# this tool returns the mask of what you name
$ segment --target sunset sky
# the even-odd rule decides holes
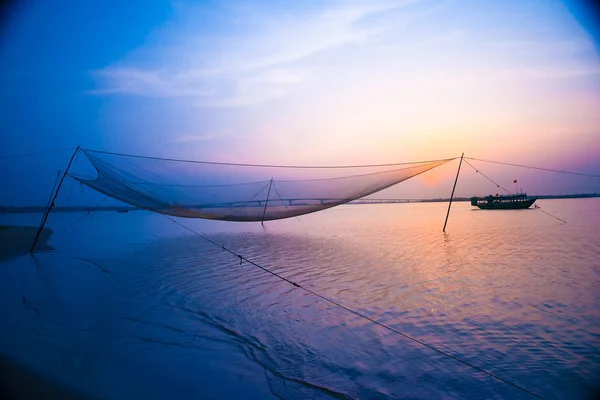
[[[180,1],[127,2],[33,1],[12,10],[4,20],[0,45],[1,156],[80,145],[84,147],[128,153],[222,161],[297,164],[350,164],[397,162],[466,156],[600,174],[600,52],[596,27],[579,2],[541,1],[305,1],[301,2],[243,1],[204,2]],[[544,178],[554,192],[574,190],[600,191],[598,178],[571,188],[572,178]],[[424,185],[453,177],[455,165],[420,181]],[[492,166],[487,168],[507,180],[513,176]],[[529,184],[543,190],[538,178]]]

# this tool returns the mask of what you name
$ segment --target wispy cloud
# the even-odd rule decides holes
[[[332,5],[310,15],[299,17],[288,16],[283,19],[276,13],[266,16],[240,15],[248,9],[235,7],[229,21],[234,25],[237,19],[243,18],[251,31],[230,34],[226,36],[212,36],[210,45],[200,37],[208,33],[199,29],[176,33],[168,31],[164,40],[173,50],[167,56],[157,51],[154,59],[143,61],[127,60],[93,72],[100,86],[92,94],[122,94],[166,98],[188,98],[196,105],[222,107],[252,105],[286,95],[294,87],[310,78],[310,73],[297,64],[315,54],[343,46],[363,43],[384,29],[380,26],[364,26],[357,23],[367,16],[407,4],[412,1],[357,4],[343,2]],[[202,18],[207,19],[205,11],[198,13],[185,8],[187,14],[185,26],[202,26]],[[145,53],[153,53],[150,48]]]
[[[91,91],[91,93],[100,94],[123,93],[135,95],[142,95],[154,97],[184,97],[189,96],[193,97],[204,96],[211,96],[213,93],[201,79],[195,78],[190,79],[190,76],[183,73],[154,69],[156,70],[131,67],[108,67],[101,70],[94,71],[93,73],[96,78],[105,84],[102,88]]]
[[[510,69],[505,71],[500,74],[501,77],[523,80],[544,80],[565,79],[589,76],[600,76],[600,66],[580,66],[558,67],[549,66],[549,67]]]
[[[502,50],[508,50],[514,52],[522,52],[540,54],[545,53],[564,57],[591,54],[594,52],[594,43],[586,37],[579,37],[575,39],[561,40],[538,40],[528,39],[530,40],[519,39],[496,41],[490,42],[490,45],[494,46]]]
[[[428,39],[429,42],[433,42],[442,43],[450,42],[463,38],[466,34],[465,30],[459,29],[456,29],[449,31],[432,37]]]
[[[182,144],[188,144],[222,139],[227,138],[232,138],[235,136],[229,133],[209,132],[203,132],[205,133],[190,134],[176,135],[168,142],[171,144],[181,145]]]

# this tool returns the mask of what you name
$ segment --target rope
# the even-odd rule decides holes
[[[55,171],[46,171],[42,172],[35,172],[18,174],[10,175],[1,177],[0,179],[3,180],[8,180],[16,178],[25,176],[40,175],[44,174],[55,173]]]
[[[32,153],[28,153],[13,155],[4,156],[0,157],[0,160],[5,159],[15,158],[22,157],[33,156],[37,155],[44,154],[59,152],[70,150],[74,150],[76,148],[72,147],[69,147],[71,148],[66,148],[51,150],[44,151]]]
[[[255,199],[269,184],[269,182],[268,182],[256,193],[255,193],[253,197],[249,200],[246,203],[233,213],[233,215],[237,215],[240,212],[246,207],[247,207],[249,203]]]
[[[466,163],[478,173],[480,174],[498,187],[510,194],[511,192],[507,190],[507,189],[500,185],[496,182],[480,171],[468,162],[469,161],[464,160],[465,162]]]
[[[275,181],[273,181],[273,189],[274,189],[276,193],[283,205],[284,205],[285,209],[289,208],[288,207],[285,203],[285,202],[277,189],[275,183]],[[297,216],[294,217],[299,221],[300,221],[299,217]]]
[[[253,167],[276,168],[312,169],[330,169],[353,168],[381,167],[414,164],[420,164],[455,160],[457,157],[445,159],[422,161],[399,163],[378,164],[356,165],[332,166],[310,166],[288,165],[249,164],[243,163],[230,163],[220,162],[204,161],[180,159],[146,156],[112,152],[86,149],[83,149],[84,152],[88,152],[113,155],[127,157],[156,160],[169,161],[190,163],[203,164],[232,166]]]
[[[535,209],[536,209],[564,223],[566,223],[568,222],[564,220],[549,213],[543,210],[537,205],[535,205]]]
[[[464,157],[473,160],[504,165],[532,169],[552,172],[563,173],[567,174],[583,176],[590,177],[600,178],[600,175],[588,174],[562,170],[558,170],[539,167],[529,166],[517,164],[513,164],[504,162],[494,161],[468,157]]]
[[[142,186],[153,186],[172,187],[195,188],[216,188],[223,187],[244,186],[255,185],[263,183],[269,181],[261,180],[263,181],[245,182],[241,183],[221,184],[206,185],[192,184],[166,184],[151,182],[140,182],[132,180],[122,179],[121,182],[130,183]],[[69,176],[77,178],[84,178],[89,180],[93,180],[98,178],[98,176],[94,176],[74,173],[69,173]],[[161,179],[166,180],[166,179],[159,176]],[[149,173],[151,171],[146,171]]]
[[[73,180],[72,179],[71,183],[68,196],[66,201],[67,203],[70,202],[71,194],[72,196],[73,189],[77,181]]]
[[[336,177],[324,178],[317,178],[296,180],[278,179],[279,182],[284,183],[295,183],[316,182],[333,181],[346,179],[351,178],[363,177],[380,175],[384,175],[401,171],[408,170],[414,168],[427,166],[427,169],[419,173],[419,174],[427,171],[440,166],[454,159],[438,161],[440,164],[429,167],[430,166],[426,164],[432,164],[436,161],[427,162],[423,162],[422,164],[399,168],[380,171],[364,173],[359,173],[351,175],[340,176]],[[310,167],[313,168],[322,168],[320,167]],[[416,174],[409,177],[413,177],[417,175]],[[352,168],[351,166],[346,168]]]
[[[545,398],[519,385],[506,380],[494,374],[435,347],[424,342],[376,320],[360,312],[347,307],[340,303],[303,286],[284,277],[262,266],[231,250],[172,218],[166,215],[160,214],[169,220],[221,249],[240,259],[240,264],[245,261],[267,273],[323,300],[383,328],[430,349],[444,356],[482,373],[496,380],[520,390],[534,397],[545,400]]]
[[[362,173],[329,178],[319,178],[295,180],[278,179],[277,181],[285,183],[302,183],[311,182],[334,181],[352,178],[382,175],[393,173],[417,167],[427,166],[428,168],[420,174],[434,168],[438,167],[443,164],[454,159],[450,159],[439,161],[440,164],[429,167],[427,164],[432,164],[436,161],[427,162],[423,162],[423,164],[400,168],[366,173]],[[192,187],[196,188],[209,187],[219,187],[238,186],[258,184],[265,181],[248,182],[231,184],[209,185],[179,184],[164,184],[149,182],[140,182],[126,179],[122,179],[121,182],[129,182],[138,185],[143,185],[173,187]],[[353,168],[351,167],[305,167],[308,168]],[[75,176],[83,176],[85,175],[69,174]],[[391,164],[393,167],[401,164]],[[297,168],[295,167],[281,167],[284,168]],[[135,164],[128,162],[134,166],[137,166]],[[246,166],[251,166],[247,164],[242,164]],[[164,180],[166,179],[156,175]],[[149,170],[145,172],[151,173]],[[233,164],[225,164],[228,165],[235,165]]]
[[[467,161],[465,160],[466,163],[470,166],[477,172],[479,173],[487,179],[501,188],[505,191],[510,194],[510,192],[506,189],[481,172],[472,165]],[[564,223],[568,222],[547,212],[543,210],[537,205],[535,205],[535,208],[544,213]]]
[[[126,162],[135,167],[143,171],[160,179],[171,184],[175,184],[176,186],[175,182],[169,180],[159,175],[140,166],[126,159],[125,160]]]
[[[286,209],[289,207],[285,204],[285,202],[277,189],[275,185],[275,181],[273,181],[273,185],[272,185],[275,192]]]
[[[61,176],[61,172],[62,171],[58,170],[56,178],[51,191],[50,194],[44,213],[48,212],[48,210],[51,206],[52,201],[52,197],[57,187],[58,182]]]
[[[104,199],[99,202],[95,207],[88,211],[81,217],[72,224],[66,227],[60,231],[55,234],[59,235],[63,233],[67,230],[72,228],[73,227],[88,216],[89,215],[94,212],[100,207],[103,202],[109,198],[108,194]]]
[[[71,182],[72,182],[69,192],[68,199],[67,197],[67,202],[69,202],[73,191],[73,189],[75,185],[76,180],[72,180]],[[78,162],[79,157],[76,157],[75,159],[75,163],[74,168],[76,169]]]
[[[98,176],[95,176],[83,174],[73,173],[69,173],[68,175],[73,178],[89,178],[90,180],[98,178]]]

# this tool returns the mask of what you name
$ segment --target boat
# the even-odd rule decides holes
[[[532,206],[537,199],[537,197],[531,197],[524,193],[517,193],[519,194],[501,195],[497,195],[495,196],[491,195],[484,197],[471,197],[471,205],[476,206],[481,209],[494,210],[499,209],[504,210],[511,209],[526,209]]]

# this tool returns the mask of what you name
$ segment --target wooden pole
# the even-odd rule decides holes
[[[266,209],[267,207],[270,194],[271,187],[273,182],[273,177],[270,182],[267,197],[265,203],[265,208],[264,206],[263,214],[261,222],[261,225],[264,226],[264,218],[266,213]]]
[[[72,156],[63,175],[60,180],[53,197],[50,202],[48,207],[46,209],[32,245],[30,249],[30,253],[32,254],[38,241],[47,219],[50,212],[58,195],[63,182],[68,173],[70,167],[76,155],[80,149],[80,146],[78,146]]]
[[[446,217],[443,229],[443,232],[445,232],[446,227],[448,220],[449,215],[452,202],[457,182],[459,176],[460,170],[464,155],[464,151],[461,156],[459,164],[457,173],[452,191],[450,199]]]

